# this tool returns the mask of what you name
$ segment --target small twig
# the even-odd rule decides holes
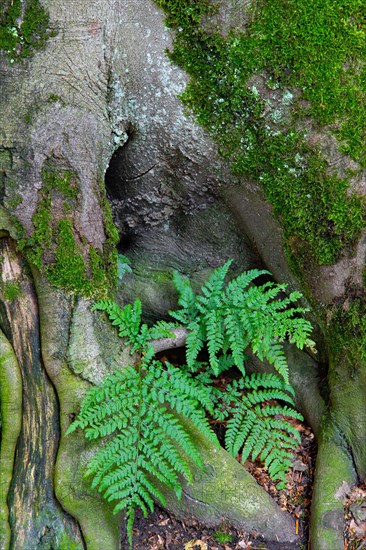
[[[153,340],[149,342],[155,349],[156,353],[184,346],[186,342],[186,339],[188,334],[188,330],[182,327],[177,327],[179,328],[174,328],[169,331],[176,335],[171,338],[164,338]]]

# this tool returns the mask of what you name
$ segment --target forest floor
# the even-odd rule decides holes
[[[177,519],[172,515],[156,506],[154,513],[147,518],[143,517],[141,512],[137,512],[133,534],[133,550],[309,550],[309,525],[312,485],[315,461],[316,447],[313,434],[308,427],[303,426],[301,435],[302,443],[295,457],[293,470],[288,474],[288,482],[286,490],[277,491],[265,470],[260,464],[247,462],[245,466],[257,480],[275,499],[282,508],[288,510],[295,519],[296,529],[299,537],[297,541],[291,544],[287,544],[275,542],[266,542],[257,534],[240,531],[225,525],[212,529],[202,526],[197,522],[189,525]],[[359,550],[366,549],[366,485],[352,488],[345,506],[345,536],[344,550]],[[122,544],[122,548],[128,548],[126,539]],[[363,520],[359,521],[360,515],[364,513]]]

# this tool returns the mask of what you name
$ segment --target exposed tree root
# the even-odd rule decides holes
[[[59,398],[61,435],[55,468],[55,493],[62,506],[79,524],[88,550],[98,550],[102,549],[119,550],[121,523],[120,516],[113,516],[111,506],[107,504],[97,492],[91,489],[88,481],[83,478],[87,463],[90,459],[95,448],[77,433],[65,436],[66,431],[78,411],[83,397],[90,386],[89,382],[74,374],[68,363],[68,350],[70,338],[70,326],[73,305],[72,300],[49,285],[46,281],[35,274],[36,286],[40,313],[42,354],[45,367],[54,384]],[[87,354],[96,342],[89,341],[89,349],[80,350]],[[97,371],[96,379],[100,378]]]
[[[313,492],[311,522],[310,530],[311,536],[311,547],[315,550],[343,550],[344,546],[343,530],[344,524],[344,510],[343,501],[350,486],[355,483],[357,478],[349,452],[344,448],[330,417],[326,415],[321,427],[321,431],[318,440],[318,451]]]
[[[11,483],[15,458],[16,445],[21,430],[22,412],[22,380],[19,365],[13,349],[10,343],[0,329],[0,394],[1,416],[1,438],[0,461],[0,532],[1,548],[6,550],[10,547],[11,533],[9,521],[9,511],[7,501]]]
[[[176,499],[174,492],[161,487],[167,501],[167,508],[177,517],[184,520],[195,519],[208,526],[218,526],[225,522],[237,528],[250,532],[254,531],[268,541],[292,542],[297,538],[295,534],[295,524],[293,518],[281,509],[275,502],[247,471],[230,455],[222,448],[217,448],[199,432],[191,422],[184,421],[204,461],[205,471],[193,467],[194,481],[192,485],[183,482],[183,495],[181,500]]]
[[[16,444],[16,452],[10,487],[7,500],[9,508],[9,522],[11,529],[10,548],[35,548],[40,549],[61,546],[61,541],[80,540],[79,530],[74,520],[64,513],[54,495],[53,480],[54,466],[59,434],[57,398],[51,383],[44,369],[40,352],[39,318],[37,302],[32,281],[25,270],[23,261],[16,249],[15,241],[4,237],[0,242],[2,282],[0,296],[2,330],[12,348],[20,370],[23,390],[21,428]],[[11,289],[16,288],[16,292],[8,293],[9,285]]]

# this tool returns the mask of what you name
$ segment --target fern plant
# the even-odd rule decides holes
[[[92,477],[92,487],[97,488],[109,502],[117,501],[113,513],[126,509],[128,540],[132,546],[132,531],[136,506],[141,508],[144,514],[154,509],[154,498],[165,506],[165,498],[154,482],[154,478],[175,491],[180,498],[181,486],[177,475],[182,474],[188,481],[192,481],[190,461],[203,468],[202,460],[187,430],[174,412],[189,419],[217,446],[217,438],[210,428],[204,410],[213,412],[210,390],[190,376],[167,362],[164,366],[154,358],[155,350],[147,343],[151,339],[172,336],[166,324],[161,322],[150,328],[141,322],[141,303],[137,299],[133,307],[129,304],[122,309],[112,302],[98,302],[93,309],[106,311],[113,325],[117,326],[120,336],[127,339],[135,359],[134,364],[116,372],[105,379],[102,386],[93,388],[84,399],[79,416],[68,429],[68,434],[79,428],[84,429],[86,438],[90,440],[104,438],[105,443],[89,463],[86,475]]]
[[[265,465],[271,478],[277,482],[277,490],[286,488],[286,475],[292,463],[294,451],[300,443],[300,435],[297,429],[293,427],[287,418],[303,420],[302,415],[293,409],[294,403],[293,397],[294,391],[291,385],[286,384],[284,380],[275,374],[262,373],[258,374],[246,375],[239,380],[234,380],[218,398],[221,408],[214,408],[214,417],[221,419],[229,418],[226,428],[225,439],[225,446],[229,453],[236,457],[241,450],[241,461],[243,465],[250,455],[253,461],[259,458]],[[284,405],[277,404],[282,401]]]
[[[126,510],[128,539],[131,546],[135,509],[140,507],[145,515],[154,508],[154,499],[165,505],[165,499],[156,481],[174,490],[178,498],[181,493],[180,475],[192,482],[191,463],[203,467],[202,460],[184,423],[186,417],[217,446],[218,441],[207,420],[206,412],[215,418],[227,420],[225,447],[235,457],[240,451],[242,463],[250,456],[263,460],[279,489],[285,487],[285,477],[300,435],[284,417],[303,418],[293,408],[293,388],[289,385],[288,368],[282,344],[286,338],[301,348],[314,345],[310,338],[311,324],[300,316],[306,309],[291,306],[302,295],[296,291],[284,298],[278,298],[287,286],[268,282],[258,287],[252,284],[256,278],[269,272],[257,270],[245,272],[224,286],[231,260],[214,271],[197,296],[187,279],[175,272],[173,280],[179,295],[180,310],[169,312],[178,324],[159,322],[150,328],[142,322],[141,302],[137,300],[122,309],[109,300],[96,303],[94,309],[106,312],[121,338],[126,339],[131,351],[131,365],[116,372],[90,391],[83,402],[80,413],[67,432],[81,428],[89,440],[104,438],[104,444],[89,463],[86,475],[92,476],[92,487],[98,488],[109,502],[117,501],[113,511]],[[177,326],[187,327],[186,364],[179,368],[156,360],[151,341],[174,336],[170,331]],[[267,359],[279,373],[247,375],[245,371],[245,352],[248,347],[261,359]],[[240,370],[242,378],[235,380],[222,392],[214,386],[215,377],[234,366]],[[209,361],[204,363],[198,361],[198,353],[207,345]]]
[[[195,296],[188,278],[184,278],[175,272],[173,280],[179,294],[178,302],[182,309],[169,312],[178,322],[189,330],[187,341],[187,366],[193,370],[199,352],[206,343],[208,349],[210,365],[215,375],[219,374],[220,368],[219,354],[230,355],[234,364],[244,374],[245,351],[249,346],[260,360],[266,359],[288,383],[288,368],[282,343],[287,339],[301,349],[305,346],[313,347],[314,343],[309,337],[312,330],[311,323],[298,315],[306,312],[306,308],[289,306],[302,297],[301,292],[293,292],[287,297],[279,299],[279,294],[284,292],[287,285],[268,282],[260,286],[250,285],[260,275],[270,275],[266,270],[253,270],[245,272],[229,282],[224,289],[225,279],[232,260],[228,260],[223,266],[216,269],[202,288],[202,294]]]

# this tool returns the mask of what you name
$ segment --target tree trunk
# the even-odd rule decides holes
[[[364,209],[360,215],[364,227],[347,240],[342,233],[338,255],[324,263],[310,248],[310,236],[289,227],[285,214],[288,189],[281,189],[284,200],[280,209],[273,189],[266,188],[257,169],[243,175],[218,153],[225,148],[193,104],[204,129],[185,110],[179,98],[189,80],[186,73],[168,60],[165,51],[185,32],[184,21],[177,23],[164,0],[82,0],[72,5],[61,0],[6,0],[0,9],[1,130],[0,135],[0,241],[1,261],[0,308],[1,452],[0,519],[1,549],[86,548],[90,550],[120,548],[122,520],[83,477],[87,462],[97,447],[75,433],[65,436],[87,390],[119,365],[127,365],[128,352],[102,317],[91,312],[90,303],[111,291],[121,303],[141,296],[148,319],[164,317],[176,298],[169,279],[173,269],[190,274],[196,283],[231,256],[237,271],[267,267],[278,281],[305,293],[314,323],[320,362],[327,364],[325,375],[313,355],[286,347],[297,404],[316,434],[319,448],[314,489],[311,534],[312,549],[343,549],[343,500],[351,485],[366,478],[366,384],[364,264],[365,260]],[[255,530],[269,540],[294,541],[294,522],[274,503],[241,466],[223,450],[216,451],[191,427],[206,466],[205,474],[195,473],[193,486],[184,485],[182,502],[167,494],[168,507],[181,518],[195,517],[211,526],[224,520],[242,529]],[[329,234],[347,218],[348,196],[364,196],[365,169],[342,151],[331,127],[312,120],[310,114],[298,119],[296,131],[305,128],[309,145],[319,152],[329,172],[347,180],[346,206],[337,204],[318,243],[319,250],[327,250]],[[247,1],[224,0],[214,14],[204,16],[191,44],[192,56],[205,36],[231,40],[229,30],[245,30],[256,18]],[[302,96],[297,87],[268,88],[264,69],[247,82],[246,88],[267,103],[252,126],[268,125],[273,135],[291,133],[288,112],[277,122],[278,93]],[[117,248],[130,259],[133,269],[117,289]],[[224,73],[211,56],[212,72],[217,69],[219,90],[224,96]],[[318,199],[324,209],[333,199],[332,190]],[[173,30],[167,29],[159,4],[166,8]],[[234,112],[235,120],[245,118],[242,104]],[[283,152],[278,164],[296,161]],[[198,59],[192,58],[186,69],[194,72]],[[253,358],[248,368],[263,369]],[[319,163],[319,180],[325,176]]]

